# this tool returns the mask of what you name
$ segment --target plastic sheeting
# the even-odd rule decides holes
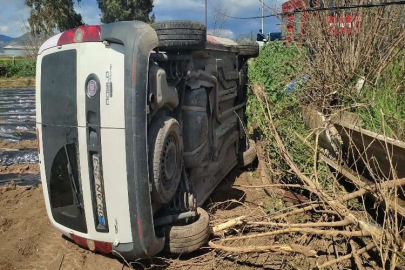
[[[14,133],[18,131],[18,132],[35,131],[36,129],[35,122],[31,121],[17,122],[13,122],[10,121],[6,122],[0,122],[0,133]]]
[[[27,140],[32,141],[36,139],[36,134],[32,133],[24,132],[16,133],[18,132],[2,133],[0,131],[0,140],[10,142],[15,142]]]
[[[14,151],[4,151],[0,152],[0,165],[3,166],[9,166],[15,164],[37,164],[39,160],[38,159],[38,154],[37,149],[33,149],[19,150]]]
[[[36,140],[35,130],[36,126],[35,121],[35,89],[11,89],[9,90],[0,90],[0,141],[15,142],[26,140]],[[0,166],[11,166],[17,164],[38,164],[38,156],[37,149],[11,150],[0,150]],[[0,186],[5,185],[13,181],[16,185],[25,186],[37,186],[40,182],[40,176],[35,174],[0,174]]]
[[[12,142],[16,142],[24,140],[35,140],[35,123],[36,112],[35,107],[35,89],[8,89],[0,91],[0,140]]]

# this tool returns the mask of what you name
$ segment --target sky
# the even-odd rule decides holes
[[[205,22],[204,11],[204,0],[154,0],[154,11],[157,21],[170,20],[192,20]],[[18,37],[23,34],[29,13],[28,9],[25,5],[25,0],[0,0],[0,34],[14,37]],[[214,12],[219,2],[221,12],[236,17],[249,17],[261,15],[260,6],[260,0],[208,0],[208,29],[212,29],[213,25]],[[225,23],[223,30],[224,36],[231,38],[235,38],[241,34],[253,33],[255,35],[261,27],[261,19],[243,20],[228,19]],[[86,24],[100,24],[100,11],[98,8],[96,0],[82,0],[80,4],[75,3],[75,8],[82,16]],[[274,32],[278,32],[280,28],[278,19],[273,17],[265,19],[264,33]],[[283,0],[264,0],[267,6],[276,8],[280,6]],[[267,15],[275,11],[265,8],[265,14]]]

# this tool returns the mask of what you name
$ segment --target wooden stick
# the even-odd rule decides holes
[[[293,215],[299,214],[302,213],[309,211],[313,211],[318,207],[322,206],[323,205],[319,203],[315,203],[315,204],[310,205],[302,208],[296,209],[292,211],[283,214],[279,214],[269,218],[272,219],[282,219],[288,216]]]
[[[350,200],[356,198],[366,195],[367,193],[374,192],[378,189],[381,188],[391,188],[403,186],[405,185],[405,179],[399,179],[397,180],[392,180],[384,182],[378,185],[377,184],[373,186],[367,186],[358,190],[358,191],[349,194],[345,196],[341,199],[342,203]]]
[[[299,253],[305,255],[309,257],[317,257],[317,252],[307,247],[294,244],[286,245],[257,246],[237,247],[229,247],[216,244],[211,241],[208,243],[211,248],[217,249],[228,252],[235,253],[243,254],[248,253],[262,253],[266,252],[287,253]]]
[[[313,223],[295,224],[282,223],[264,222],[248,222],[249,225],[267,226],[276,227],[300,228],[309,228],[330,227],[343,227],[351,224],[349,220],[345,220],[341,221],[335,222]]]
[[[328,230],[324,230],[309,228],[289,228],[287,229],[283,229],[269,232],[249,235],[245,236],[225,238],[221,240],[224,241],[232,241],[250,239],[254,238],[265,237],[282,234],[298,232],[296,233],[302,233],[322,235],[333,236],[357,237],[362,237],[371,236],[370,232],[366,230],[356,231],[346,231]]]
[[[212,229],[213,234],[217,234],[220,232],[224,231],[228,229],[242,224],[244,219],[247,217],[245,216],[240,216],[240,217],[233,219],[221,224],[214,226]]]
[[[278,188],[295,188],[306,189],[308,188],[302,185],[290,184],[272,184],[270,185],[260,185],[256,186],[242,185],[234,185],[234,187],[252,188],[273,188],[271,187]]]
[[[358,270],[365,270],[364,266],[359,254],[357,254],[357,250],[354,242],[353,239],[350,239],[350,243],[349,241],[352,251],[352,256],[353,254],[354,261]]]
[[[351,259],[353,256],[352,252],[351,254],[346,255],[341,257],[338,259],[330,261],[318,267],[318,269],[323,269],[331,266],[335,264],[340,263],[347,260]],[[365,247],[361,249],[357,250],[356,254],[359,256],[364,253],[376,247],[375,243],[370,243]]]

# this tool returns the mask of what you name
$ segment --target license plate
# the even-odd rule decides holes
[[[93,165],[95,185],[95,189],[96,199],[97,209],[98,221],[100,225],[105,226],[106,226],[105,204],[103,178],[101,171],[101,166],[100,157],[97,155],[93,155]]]

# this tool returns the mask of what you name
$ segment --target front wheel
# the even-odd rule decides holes
[[[209,216],[207,212],[201,208],[197,208],[197,213],[198,215],[195,221],[190,224],[184,225],[175,225],[167,227],[165,231],[166,235],[165,251],[170,253],[177,254],[189,253],[199,249],[207,243],[211,233],[211,229],[209,225]]]
[[[245,151],[239,154],[239,167],[243,168],[248,166],[252,164],[257,158],[256,145],[254,141],[253,140],[249,140],[249,148]]]

